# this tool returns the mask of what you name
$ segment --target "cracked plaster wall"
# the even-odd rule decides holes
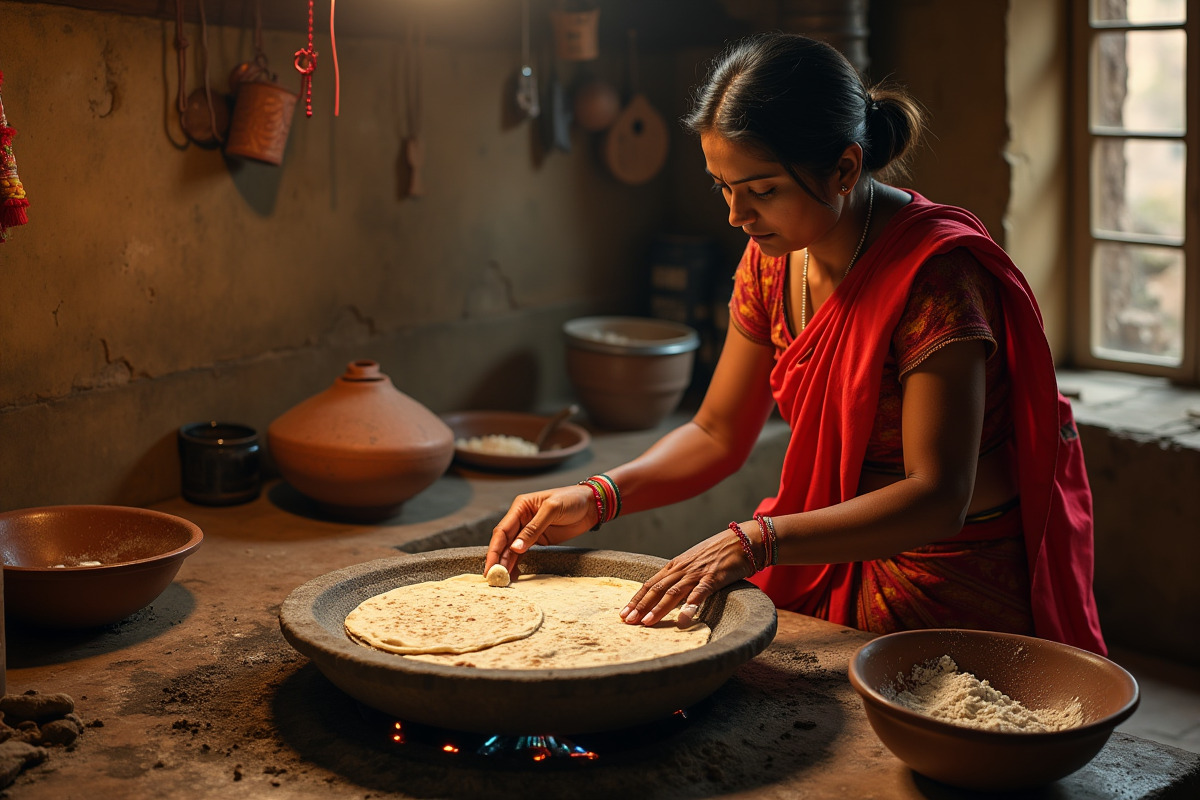
[[[563,320],[586,313],[633,310],[651,238],[669,226],[666,176],[638,188],[621,185],[602,168],[592,140],[577,130],[571,153],[541,153],[535,123],[516,124],[504,111],[518,54],[500,46],[467,48],[430,40],[421,62],[426,195],[417,200],[401,198],[400,143],[407,134],[404,42],[339,35],[340,116],[335,119],[328,35],[318,30],[316,49],[324,54],[314,81],[314,117],[296,114],[282,167],[225,159],[220,151],[187,144],[174,109],[178,84],[174,21],[1,0],[3,94],[20,175],[31,199],[30,224],[14,230],[0,249],[0,509],[77,502],[147,504],[179,493],[174,431],[186,422],[219,418],[251,424],[264,433],[271,419],[330,384],[353,358],[375,358],[401,389],[438,412],[471,407],[531,409],[558,402],[567,394],[559,331]],[[224,92],[229,69],[254,53],[250,29],[211,26],[207,32],[210,85]],[[667,56],[642,54],[641,89],[671,118],[682,112],[683,94]],[[290,64],[299,34],[267,30],[263,39],[270,65],[293,91],[300,83]],[[187,90],[202,86],[201,30],[188,24]],[[619,82],[623,56],[615,52],[594,65]],[[673,129],[673,151],[686,141]]]

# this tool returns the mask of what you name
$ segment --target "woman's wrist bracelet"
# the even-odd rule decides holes
[[[768,566],[778,565],[778,541],[772,518],[761,513],[756,513],[754,518],[759,524],[764,546],[764,559]]]
[[[615,481],[605,473],[580,481],[578,485],[586,485],[591,489],[596,503],[598,517],[596,525],[589,530],[596,531],[605,523],[617,518],[621,511],[621,499],[620,492]]]
[[[741,545],[744,552],[751,564],[754,573],[760,572],[760,568],[754,555],[752,546],[748,536],[744,532],[736,521],[731,521],[728,526],[736,535]]]
[[[587,486],[592,492],[595,502],[597,510],[597,522],[589,531],[598,531],[605,520],[604,498],[601,490],[590,480],[579,481],[578,485]]]
[[[614,519],[620,515],[622,508],[622,502],[619,488],[614,480],[606,474],[600,474],[592,477],[605,483],[610,489],[615,501],[611,519]]]

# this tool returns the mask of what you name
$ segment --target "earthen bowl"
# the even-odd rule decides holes
[[[548,439],[543,450],[528,455],[514,455],[474,451],[458,444],[459,440],[490,435],[514,436],[533,442],[549,421],[550,417],[524,413],[499,411],[462,411],[443,415],[443,419],[453,432],[455,439],[455,458],[462,464],[491,469],[535,471],[552,467],[587,449],[592,437],[584,428],[568,421],[561,422]]]
[[[1126,670],[1099,655],[1060,643],[1016,634],[955,629],[905,631],[882,636],[862,646],[850,660],[849,680],[861,696],[870,725],[888,749],[918,773],[956,787],[985,791],[1025,790],[1051,783],[1083,767],[1103,748],[1115,727],[1134,713],[1139,701],[1138,684]],[[1030,709],[1062,708],[1077,698],[1082,707],[1084,724],[1060,731],[1019,733],[970,728],[913,711],[888,698],[900,676],[910,676],[914,666],[937,659],[948,654],[963,672],[969,672]]]
[[[284,602],[279,616],[284,637],[341,690],[368,706],[405,720],[463,731],[496,734],[576,734],[618,729],[666,718],[710,695],[742,665],[767,647],[776,634],[777,616],[771,600],[753,585],[743,580],[721,591],[702,608],[700,619],[713,629],[709,642],[697,649],[652,660],[600,667],[548,670],[504,670],[457,667],[420,662],[360,645],[349,639],[344,630],[345,616],[365,599],[404,585],[482,571],[487,547],[465,547],[373,561],[328,573],[295,589]],[[610,576],[644,582],[666,563],[664,559],[638,554],[564,547],[535,547],[521,559],[522,572],[582,576]]]
[[[669,321],[642,317],[598,316],[573,319],[564,324],[567,373],[574,392],[592,421],[598,426],[612,430],[643,430],[655,427],[678,407],[691,381],[695,352],[701,343],[698,333],[690,326]]]
[[[105,505],[65,505],[22,509],[0,513],[0,555],[3,559],[5,613],[12,619],[32,625],[57,628],[84,628],[116,623],[140,610],[160,595],[171,583],[185,559],[202,543],[203,535],[198,525],[177,516],[141,508]],[[82,562],[101,562],[93,566],[82,566]]]

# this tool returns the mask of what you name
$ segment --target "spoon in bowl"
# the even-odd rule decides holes
[[[535,443],[539,452],[546,449],[546,444],[551,436],[560,425],[563,422],[579,412],[579,406],[572,404],[558,411],[553,417],[552,416],[538,433]]]

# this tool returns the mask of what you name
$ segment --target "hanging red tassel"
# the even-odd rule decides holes
[[[12,141],[16,133],[15,129],[9,127],[4,112],[2,98],[0,98],[0,241],[5,240],[7,228],[28,223],[26,209],[29,205],[23,186],[17,174],[16,162],[12,146]],[[0,71],[0,87],[3,82],[3,73]]]

